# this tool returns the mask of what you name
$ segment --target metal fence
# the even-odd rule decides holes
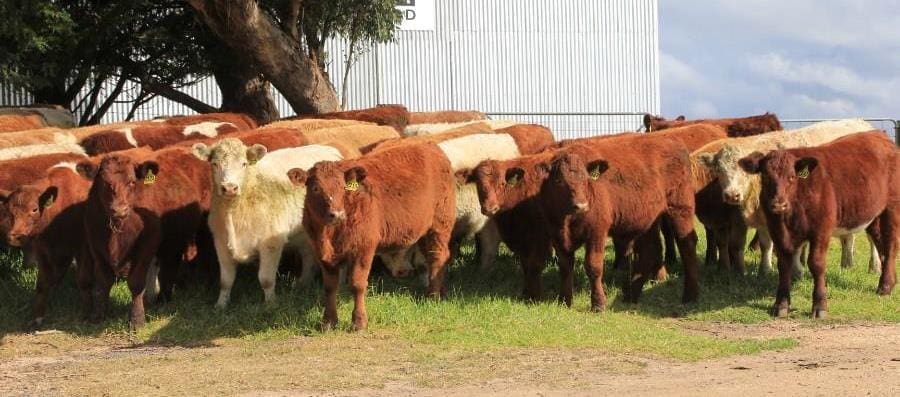
[[[643,119],[645,112],[546,112],[520,113],[497,112],[486,112],[491,119],[506,119],[544,125],[552,130],[556,139],[567,139],[616,133],[627,131],[638,131],[643,125]]]
[[[900,122],[898,119],[886,118],[862,118],[877,129],[884,130],[900,147]],[[830,119],[784,119],[780,121],[785,128],[800,128],[807,125],[818,122],[840,120],[836,118]]]

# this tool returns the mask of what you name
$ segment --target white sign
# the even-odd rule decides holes
[[[396,7],[402,14],[402,21],[399,27],[400,30],[435,31],[435,0],[395,0]]]

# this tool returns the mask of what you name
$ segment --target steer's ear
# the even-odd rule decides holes
[[[475,177],[474,169],[468,168],[464,168],[466,169],[461,169],[455,172],[455,177],[458,184],[463,185],[470,183],[475,183]]]
[[[159,171],[159,164],[154,161],[146,161],[135,166],[135,174],[138,179],[143,181],[143,184],[148,185],[152,184],[156,182]]]
[[[39,205],[42,211],[53,206],[56,200],[58,193],[58,188],[55,186],[50,186],[40,195],[39,200]]]
[[[203,161],[208,161],[211,154],[211,148],[203,143],[197,143],[192,146],[191,150],[193,155],[199,159]]]
[[[0,203],[4,204],[8,202],[9,196],[10,196],[12,192],[8,190],[6,190],[0,189]]]
[[[794,166],[795,172],[800,179],[805,179],[809,177],[812,171],[816,170],[818,163],[818,159],[811,157],[803,157],[795,162]]]
[[[300,168],[294,168],[289,170],[287,174],[289,178],[293,185],[298,186],[304,186],[308,177],[308,172]]]
[[[685,121],[686,119],[684,115],[680,115],[674,120],[679,121]]]
[[[591,180],[595,180],[599,179],[602,174],[606,172],[609,168],[609,163],[605,160],[599,159],[601,160],[595,160],[590,162],[586,165],[586,169]]]
[[[738,163],[743,170],[749,174],[756,174],[760,172],[760,168],[761,162],[764,156],[761,152],[755,151],[749,155],[739,160]]]
[[[714,167],[715,163],[715,154],[711,153],[699,153],[696,158],[698,163],[708,168]]]
[[[89,180],[93,180],[96,175],[97,171],[97,165],[89,161],[85,160],[80,162],[76,164],[76,172],[83,177]]]
[[[367,173],[366,169],[360,166],[356,166],[345,171],[345,190],[349,192],[355,192],[359,190],[362,182],[366,179]]]
[[[550,176],[551,166],[549,163],[541,162],[536,164],[535,165],[535,171],[540,178],[545,179]]]
[[[508,168],[505,175],[505,182],[509,187],[513,187],[517,185],[521,182],[524,177],[525,172],[522,168],[518,167]]]
[[[252,165],[264,157],[267,153],[267,148],[260,144],[255,144],[247,149],[246,154],[248,160]]]

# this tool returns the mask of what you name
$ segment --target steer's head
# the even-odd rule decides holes
[[[729,144],[725,144],[717,153],[705,153],[698,155],[698,160],[711,174],[718,182],[721,188],[723,201],[728,204],[737,205],[741,204],[753,191],[752,186],[756,177],[745,171],[739,163],[743,154],[736,146]]]
[[[488,160],[482,162],[465,176],[466,180],[475,183],[479,198],[482,213],[491,216],[510,209],[530,198],[534,197],[539,193],[541,185],[549,173],[549,164],[551,157],[547,154],[537,154],[504,161]]]
[[[571,146],[557,152],[553,160],[550,172],[549,182],[546,186],[546,192],[553,198],[554,206],[566,213],[582,213],[588,210],[590,184],[599,180],[609,167],[607,160],[591,158],[582,146]]]
[[[268,150],[264,145],[257,144],[247,147],[239,140],[235,138],[226,138],[210,146],[200,143],[193,145],[192,151],[195,156],[204,161],[208,161],[211,165],[213,189],[217,196],[227,199],[232,199],[240,196],[248,168],[264,157]]]
[[[305,213],[315,218],[318,224],[336,224],[344,221],[347,217],[346,205],[348,201],[363,195],[367,195],[371,187],[367,179],[367,172],[365,167],[356,165],[352,162],[342,162],[322,161],[314,165],[308,172],[298,168],[292,169],[287,173],[293,184],[300,186],[305,184],[307,191],[305,205]]]
[[[41,184],[20,186],[5,198],[9,229],[6,235],[8,245],[19,247],[25,244],[33,237],[42,230],[42,217],[46,212],[51,211],[56,204],[58,190],[57,186],[50,186],[46,183]]]
[[[109,221],[110,228],[114,231],[120,230],[125,221],[133,212],[133,206],[138,190],[143,186],[155,184],[160,171],[159,164],[154,161],[137,162],[129,157],[113,154],[102,160],[94,178],[94,182],[91,189],[91,195],[96,198]],[[87,167],[89,163],[83,161],[77,167]]]
[[[762,184],[760,199],[763,210],[773,214],[783,214],[789,212],[791,204],[795,199],[798,188],[801,184],[806,183],[814,177],[818,168],[818,160],[812,157],[803,157],[799,158],[787,150],[775,150],[766,155],[759,152],[755,152],[746,157],[742,158],[739,162],[742,168],[749,174],[761,174]]]

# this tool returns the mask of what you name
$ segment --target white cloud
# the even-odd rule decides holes
[[[828,99],[817,99],[804,94],[791,95],[784,100],[782,108],[784,114],[791,118],[833,118],[856,117],[860,116],[859,110],[854,103],[845,99],[838,98]]]
[[[900,14],[900,1],[822,0],[757,0],[750,2],[739,0],[662,0],[660,4],[660,59],[663,112],[667,115],[684,114],[689,117],[727,116],[753,114],[771,111],[783,118],[877,117],[900,117],[900,73],[900,24],[896,23],[896,16]]]
[[[794,61],[777,54],[768,54],[760,57],[750,57],[749,64],[751,68],[765,77],[785,82],[820,85],[836,92],[855,96],[859,98],[875,97],[881,100],[888,101],[895,97],[897,92],[900,92],[900,79],[894,78],[882,80],[865,78],[848,68],[819,62],[801,61]]]

